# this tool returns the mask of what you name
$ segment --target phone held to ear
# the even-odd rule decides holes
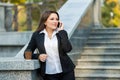
[[[57,27],[59,28],[60,27],[60,23],[59,21]]]
[[[64,28],[62,22],[58,22],[57,29],[58,27],[58,31],[65,29]]]

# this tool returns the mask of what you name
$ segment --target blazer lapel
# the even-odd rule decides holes
[[[46,53],[45,47],[44,44],[44,33],[40,33],[37,38],[37,45],[40,53]]]

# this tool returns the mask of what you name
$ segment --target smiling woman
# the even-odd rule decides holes
[[[67,32],[64,29],[63,23],[61,22],[60,21],[61,26],[59,28],[58,26],[59,18],[59,14],[55,11],[45,11],[42,15],[40,20],[39,25],[37,29],[33,34],[29,43],[25,51],[25,53],[29,50],[32,54],[32,58],[37,59],[40,61],[40,66],[41,64],[40,70],[39,72],[44,79],[45,80],[75,80],[74,71],[75,66],[72,61],[67,54],[69,52],[72,50],[72,47],[70,42],[68,38]],[[38,49],[39,53],[40,54],[33,54],[33,53],[36,48]],[[27,57],[25,56],[24,56],[25,58]]]

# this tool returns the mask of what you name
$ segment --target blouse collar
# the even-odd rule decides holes
[[[39,34],[44,33],[46,35],[48,35],[47,31],[45,30],[47,29],[43,29],[42,32],[41,30]],[[56,35],[57,32],[58,34],[58,30],[56,28],[56,31],[55,29],[52,35],[52,36]]]

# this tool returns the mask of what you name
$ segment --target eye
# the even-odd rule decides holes
[[[59,21],[59,19],[57,18],[50,18],[50,20],[55,20]]]
[[[52,20],[54,20],[54,18],[49,19]]]
[[[56,20],[59,21],[58,17]]]

